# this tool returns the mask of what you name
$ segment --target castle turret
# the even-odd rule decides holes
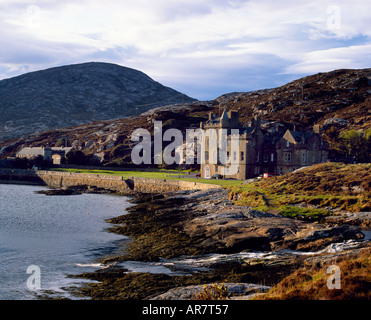
[[[220,119],[220,127],[223,128],[229,127],[230,123],[229,124],[230,120],[228,116],[228,113],[224,110]]]

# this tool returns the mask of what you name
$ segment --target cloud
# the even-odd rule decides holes
[[[273,0],[207,0],[203,1],[195,0],[112,0],[104,2],[100,0],[54,1],[0,0],[0,44],[2,49],[0,53],[0,76],[12,75],[19,71],[40,69],[60,65],[93,60],[116,63],[141,70],[155,79],[198,98],[210,97],[231,91],[248,90],[280,84],[289,77],[341,68],[368,67],[371,30],[368,14],[371,10],[371,3],[362,0],[344,1],[315,0],[310,2],[302,0],[277,1]]]
[[[286,68],[285,72],[291,74],[304,74],[329,71],[341,68],[369,68],[371,59],[371,44],[367,44],[365,45],[361,45],[344,47],[334,48],[309,52],[304,54],[300,63],[294,64]]]

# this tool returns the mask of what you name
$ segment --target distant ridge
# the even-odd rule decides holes
[[[165,86],[155,81],[141,71],[109,63],[95,62],[86,63],[63,66],[29,73],[0,81],[0,140],[17,137],[47,130],[60,128],[87,123],[92,121],[114,119],[139,114],[153,108],[171,104],[191,102],[195,100],[175,90]]]
[[[265,128],[269,128],[271,122],[278,122],[287,127],[298,125],[312,129],[317,124],[328,130],[327,141],[334,139],[342,132],[353,130],[364,132],[371,129],[371,68],[366,69],[336,70],[329,72],[316,74],[295,80],[279,87],[248,92],[237,92],[227,93],[213,100],[187,103],[154,108],[135,117],[118,119],[110,121],[97,121],[64,129],[52,130],[24,138],[18,138],[0,142],[0,159],[13,156],[24,146],[54,146],[61,138],[69,140],[69,145],[74,146],[89,156],[97,158],[103,164],[118,166],[126,166],[130,163],[132,146],[131,135],[135,129],[142,128],[153,131],[153,120],[162,120],[164,128],[176,128],[184,132],[188,128],[199,128],[200,122],[208,120],[210,112],[218,115],[225,109],[238,111],[240,115],[240,121],[242,125],[247,124],[253,116],[259,116]],[[333,149],[333,155],[346,156]]]

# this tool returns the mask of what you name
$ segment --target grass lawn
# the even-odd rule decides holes
[[[127,179],[133,177],[160,179],[180,180],[184,181],[204,183],[211,184],[220,185],[224,187],[230,187],[237,186],[241,185],[242,181],[234,180],[222,180],[206,179],[190,177],[186,177],[188,176],[187,172],[183,171],[166,172],[162,171],[121,171],[101,170],[79,169],[74,169],[70,168],[66,169],[62,168],[52,169],[50,170],[54,171],[58,171],[76,173],[101,174],[121,176]]]

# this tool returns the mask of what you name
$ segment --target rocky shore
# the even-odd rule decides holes
[[[134,205],[128,208],[128,214],[109,220],[114,226],[109,230],[132,238],[123,255],[106,257],[102,262],[107,267],[92,273],[86,273],[78,276],[99,281],[87,284],[75,291],[76,294],[98,299],[194,299],[206,284],[227,283],[228,298],[242,299],[266,290],[308,263],[318,263],[354,254],[358,250],[370,245],[369,241],[364,240],[363,226],[368,224],[369,215],[351,218],[316,221],[306,221],[288,218],[274,212],[261,212],[248,207],[235,205],[228,197],[228,191],[224,189],[211,189],[207,190],[190,190],[159,194],[139,195],[132,200]],[[134,272],[127,266],[134,262],[139,263],[147,267],[146,272]],[[151,268],[162,268],[163,272],[150,272]],[[241,285],[240,290],[235,289],[237,284]],[[357,224],[358,219],[363,223]]]

